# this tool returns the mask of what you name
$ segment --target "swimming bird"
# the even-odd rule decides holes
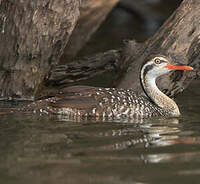
[[[85,117],[120,117],[124,116],[129,117],[136,117],[145,118],[157,116],[161,116],[176,117],[180,116],[180,112],[178,107],[176,103],[166,95],[157,88],[156,82],[156,78],[160,76],[168,73],[175,70],[193,70],[192,66],[184,66],[172,63],[170,59],[165,56],[160,55],[152,57],[143,63],[140,72],[140,78],[141,84],[146,96],[138,95],[131,89],[103,88],[99,87],[83,86],[73,86],[65,88],[55,95],[45,99],[41,99],[34,102],[25,107],[20,109],[22,111],[32,111],[36,113],[53,114],[59,114],[66,115],[70,117],[84,116]]]

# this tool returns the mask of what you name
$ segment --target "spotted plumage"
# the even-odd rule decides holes
[[[71,117],[80,116],[90,116],[113,117],[124,117],[122,116],[131,117],[147,117],[158,116],[162,114],[168,115],[168,113],[163,111],[157,106],[149,101],[147,97],[136,95],[133,90],[129,90],[112,88],[98,88],[86,86],[74,86],[66,88],[58,94],[53,97],[36,101],[36,102],[30,104],[26,107],[21,109],[21,111],[33,111],[34,113],[47,114],[58,114],[67,115]]]

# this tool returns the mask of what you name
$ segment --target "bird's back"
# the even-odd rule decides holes
[[[164,113],[161,108],[160,108],[149,100],[148,98],[135,94],[133,90],[129,90],[112,88],[104,88],[85,86],[71,86],[73,87],[68,87],[62,90],[54,96],[46,99],[38,100],[28,105],[24,110],[27,111],[33,111],[37,113],[42,113],[49,114],[49,113],[66,115],[71,117],[80,116],[90,116],[95,117],[93,116],[110,117],[119,117],[123,116],[130,117],[150,117],[157,116],[165,114]]]

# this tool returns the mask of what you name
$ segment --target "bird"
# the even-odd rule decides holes
[[[21,111],[33,111],[34,113],[47,114],[59,114],[74,118],[75,117],[112,117],[147,118],[159,116],[176,117],[180,116],[180,111],[178,106],[175,101],[170,98],[158,89],[156,82],[156,78],[163,75],[175,70],[193,70],[192,66],[183,65],[171,62],[171,59],[163,55],[156,55],[148,59],[142,64],[140,72],[140,79],[141,85],[146,95],[139,95],[135,93],[133,89],[127,89],[109,88],[86,86],[73,86],[67,87],[60,91],[56,94],[45,99],[41,98],[23,108],[20,108]]]

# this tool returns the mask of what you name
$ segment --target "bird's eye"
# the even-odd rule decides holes
[[[155,58],[154,60],[155,64],[160,64],[161,62],[162,61],[158,58]]]

